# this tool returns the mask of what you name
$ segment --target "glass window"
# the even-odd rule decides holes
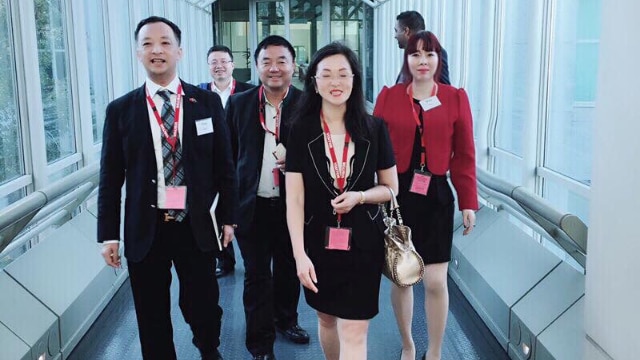
[[[549,117],[547,121],[546,148],[544,166],[587,185],[591,183],[592,133],[592,127],[595,114],[595,100],[598,66],[598,51],[600,32],[600,0],[568,0],[556,2],[555,27],[552,46],[551,81],[549,87]]]
[[[322,44],[322,0],[290,0],[290,40],[296,52],[296,59],[298,75],[298,79],[293,81],[294,85],[301,89],[306,74],[306,70],[311,57]]]
[[[331,21],[330,32],[330,41],[340,41],[349,47],[360,57],[361,37],[360,39],[362,24],[364,17],[363,2],[359,0],[335,0],[331,2],[331,7],[330,17]]]
[[[527,124],[536,121],[537,111],[537,102],[540,62],[540,27],[541,20],[539,14],[542,6],[542,2],[504,1],[503,33],[501,75],[501,90],[499,95],[498,114],[496,133],[496,145],[502,149],[518,156],[523,157],[523,131]]]
[[[283,36],[285,35],[284,18],[284,1],[269,1],[267,2],[257,2],[257,28],[258,42],[270,35],[278,35]]]
[[[565,184],[560,182],[555,181],[547,177],[544,180],[544,198],[548,200],[558,211],[573,214],[577,216],[588,225],[589,223],[589,200],[573,191],[569,190]]]
[[[47,162],[51,163],[76,152],[75,141],[75,132],[72,115],[71,94],[68,60],[66,17],[62,0],[35,0],[35,17],[42,100]]]
[[[364,87],[365,97],[367,101],[373,103],[374,92],[373,88],[374,70],[373,63],[374,55],[374,51],[366,51],[361,61],[363,63],[364,83],[365,81]],[[374,13],[373,8],[366,6],[364,8],[364,33],[365,49],[374,49],[373,35],[374,33]]]
[[[477,137],[479,133],[477,128],[480,123],[486,123],[491,115],[491,102],[493,71],[494,27],[495,15],[495,0],[478,0],[470,2],[470,14],[476,14],[481,16],[470,16],[469,47],[468,65],[469,71],[467,87],[474,123],[474,133]]]
[[[460,86],[460,76],[462,68],[461,56],[463,43],[463,30],[462,28],[463,22],[459,20],[462,18],[463,10],[463,5],[462,1],[449,1],[443,2],[444,8],[444,13],[446,16],[444,34],[435,34],[447,52],[448,58],[449,77],[452,85],[457,87]],[[487,37],[486,28],[481,33],[485,38]],[[470,14],[477,14],[472,12]],[[472,3],[478,1],[472,1]]]
[[[111,68],[118,71],[112,76],[113,92],[113,96],[116,98],[128,92],[133,88],[135,84],[140,85],[147,75],[142,65],[137,62],[139,79],[134,80],[134,68],[135,50],[137,46],[135,42],[133,33],[137,24],[141,19],[135,19],[133,24],[127,0],[111,0],[107,2],[103,2],[108,9],[108,18],[111,21],[107,24],[109,32],[107,39],[110,39],[109,50],[110,54]],[[169,2],[165,13],[170,16],[173,14],[170,5],[177,2]]]
[[[219,5],[219,11],[214,12],[220,15],[219,21],[222,44],[230,48],[233,54],[234,64],[234,70],[233,75],[235,79],[246,82],[251,80],[252,59],[253,54],[250,49],[249,42],[249,28],[250,24],[249,19],[250,15],[248,2],[239,2],[232,0],[221,0],[215,3]],[[206,57],[202,57],[206,62]]]
[[[87,48],[89,61],[89,71],[91,106],[92,112],[93,142],[98,143],[102,141],[102,134],[105,110],[109,100],[107,76],[107,59],[104,34],[105,36],[102,2],[98,1],[90,1],[85,3],[85,22]]]
[[[0,185],[8,182],[24,174],[24,167],[20,126],[19,108],[17,104],[16,87],[16,79],[14,51],[11,29],[10,15],[6,0],[0,0],[0,68],[4,70],[0,72],[0,118]],[[12,199],[10,195],[6,198],[9,202]]]

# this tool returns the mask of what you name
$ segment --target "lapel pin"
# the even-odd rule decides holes
[[[192,103],[197,103],[197,100],[195,98],[191,97],[190,99],[189,97],[189,101]]]

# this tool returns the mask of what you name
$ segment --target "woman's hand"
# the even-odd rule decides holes
[[[315,272],[314,266],[309,258],[305,253],[300,256],[295,258],[297,271],[297,275],[302,285],[317,294],[318,290],[315,284],[317,283],[317,278]]]
[[[331,204],[333,208],[337,214],[344,214],[348,213],[351,209],[359,203],[361,199],[361,195],[357,192],[349,191],[350,192],[345,192],[341,194],[332,200],[331,199]]]
[[[470,209],[463,209],[462,212],[463,224],[464,228],[463,235],[467,235],[472,231],[475,226],[476,222],[475,211]]]

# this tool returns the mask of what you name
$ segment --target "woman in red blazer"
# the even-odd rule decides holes
[[[431,32],[422,31],[413,35],[408,42],[402,72],[409,79],[406,83],[383,89],[377,99],[374,116],[381,117],[387,124],[396,158],[399,177],[399,199],[405,224],[411,227],[416,248],[426,264],[424,282],[429,348],[423,359],[433,360],[440,359],[448,308],[447,270],[450,259],[453,233],[454,198],[446,176],[448,170],[457,195],[459,208],[462,214],[465,229],[463,234],[467,235],[475,225],[475,212],[478,208],[472,119],[468,97],[464,90],[436,82],[441,68],[441,44]],[[413,293],[411,288],[399,288],[393,284],[391,298],[403,343],[401,360],[415,359],[415,347],[411,334],[411,325],[413,313]]]

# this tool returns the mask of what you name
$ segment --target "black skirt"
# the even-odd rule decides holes
[[[372,319],[378,312],[378,303],[382,269],[384,258],[384,251],[381,246],[380,251],[372,251],[353,248],[349,251],[343,251],[320,249],[307,252],[314,265],[318,281],[317,286],[319,292],[315,293],[306,288],[304,290],[306,301],[315,310],[344,319],[361,320]]]
[[[417,251],[421,256],[425,264],[432,264],[448,262],[451,260],[451,253],[453,233],[454,203],[453,193],[445,176],[433,176],[426,196],[408,192],[413,175],[413,168],[406,172],[399,175],[399,183],[400,191],[398,199],[402,216],[405,224],[412,229],[412,239]]]

